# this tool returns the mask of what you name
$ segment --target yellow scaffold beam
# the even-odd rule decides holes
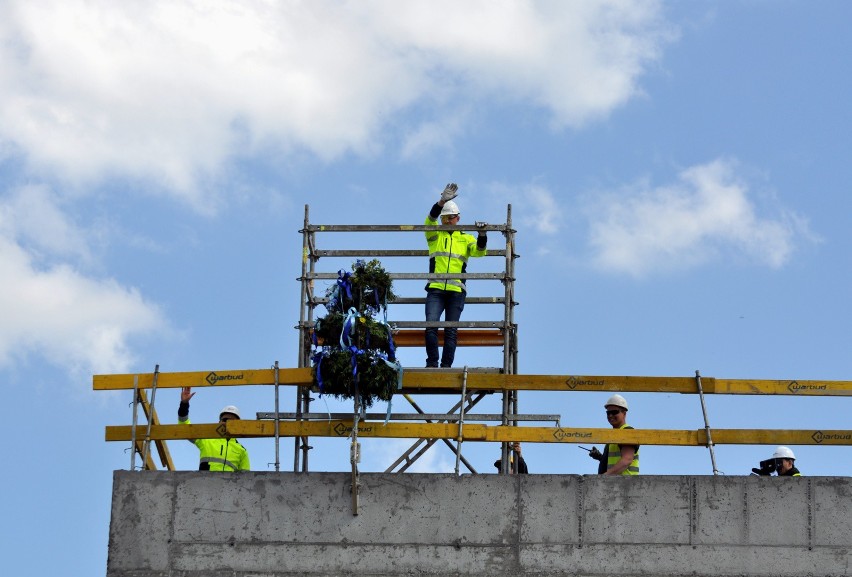
[[[158,373],[157,388],[206,387],[217,386],[269,385],[274,384],[274,369],[247,369],[236,370]],[[93,375],[93,390],[132,390],[134,386],[134,379],[138,377],[138,388],[151,388],[153,384],[154,373]],[[279,369],[279,384],[286,385],[309,385],[313,383],[311,368],[291,368],[289,369]]]
[[[706,430],[615,429],[587,428],[490,426],[482,424],[464,424],[463,441],[502,442],[516,441],[544,443],[609,443],[684,446],[706,446]],[[774,430],[752,429],[712,429],[713,444],[822,445],[852,445],[852,430]],[[275,437],[275,425],[274,421],[231,420],[224,424],[160,425],[152,427],[151,438],[168,440],[194,438],[236,437],[241,438]],[[451,423],[389,423],[360,421],[358,431],[358,437],[458,439],[459,425]],[[347,438],[351,433],[353,420],[333,420],[329,421],[283,421],[279,423],[279,435],[283,437],[309,436]],[[131,437],[131,426],[107,426],[105,436],[107,441],[129,441]]]
[[[657,392],[690,394],[697,393],[695,377],[598,376],[578,375],[530,375],[479,373],[468,373],[467,390],[585,391],[608,392]],[[808,396],[852,396],[852,381],[781,380],[729,379],[702,377],[702,386],[704,394],[781,395]],[[243,370],[159,373],[157,387],[164,388],[251,385],[269,385],[274,383],[274,369],[247,369]],[[463,376],[461,372],[412,372],[403,373],[403,390],[461,390]],[[136,376],[139,388],[150,388],[153,383],[153,373],[94,375],[93,390],[118,390],[133,389]],[[283,385],[312,385],[311,368],[279,369],[279,383]]]

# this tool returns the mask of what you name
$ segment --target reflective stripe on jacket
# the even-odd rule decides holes
[[[477,243],[477,237],[460,231],[424,231],[429,251],[429,272],[442,274],[465,273],[468,259],[472,257],[480,257],[485,256],[487,251],[485,247],[480,248]],[[432,288],[457,292],[466,292],[466,287],[463,279],[442,279],[427,283],[427,288]],[[439,224],[438,220],[434,218],[429,214],[425,221],[425,225],[434,226]]]
[[[608,444],[606,449],[607,459],[607,470],[611,469],[614,465],[620,461],[621,457],[621,450],[619,444],[612,443]],[[621,472],[621,475],[639,475],[639,445],[636,445],[634,457],[627,469]],[[633,427],[626,424],[618,428],[621,429],[633,429]]]
[[[213,438],[189,440],[200,449],[200,470],[221,471],[227,471],[250,470],[248,451],[234,438]],[[185,420],[179,420],[179,424],[191,424],[189,418]]]

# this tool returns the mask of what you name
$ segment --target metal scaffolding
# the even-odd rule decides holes
[[[452,369],[436,369],[404,367],[406,373],[421,372],[426,380],[431,373],[464,372],[463,383],[468,373],[490,373],[517,374],[517,326],[514,321],[515,293],[514,261],[520,256],[515,252],[515,231],[512,227],[511,205],[507,205],[506,223],[502,224],[489,224],[476,229],[502,233],[506,246],[498,248],[489,247],[485,257],[499,257],[503,264],[501,271],[451,274],[394,272],[383,261],[383,266],[392,280],[419,280],[431,281],[452,278],[500,282],[503,289],[494,295],[466,297],[465,305],[502,305],[502,318],[458,321],[394,321],[394,340],[397,347],[425,347],[425,328],[439,327],[439,343],[443,344],[443,328],[457,327],[457,347],[502,347],[502,364],[495,367],[468,367]],[[303,249],[300,300],[298,368],[310,368],[311,332],[314,326],[316,307],[327,302],[326,296],[315,293],[315,280],[336,280],[339,272],[318,270],[318,265],[323,257],[375,258],[390,257],[415,257],[422,259],[424,269],[430,252],[425,249],[318,248],[318,235],[328,233],[395,233],[413,244],[423,245],[423,232],[432,230],[461,231],[474,229],[472,225],[319,225],[310,223],[309,206],[305,205],[304,224],[301,230]],[[514,425],[523,420],[559,420],[552,415],[519,415],[517,390],[502,390],[502,412],[498,414],[472,416],[466,413],[488,393],[467,391],[463,385],[460,400],[445,414],[425,414],[411,397],[410,393],[439,392],[458,394],[458,388],[441,392],[433,389],[404,389],[400,392],[425,422],[458,422],[462,427],[465,420],[484,420],[488,416],[503,425]],[[386,472],[403,472],[439,439],[418,439]],[[291,417],[297,421],[315,419],[316,415],[311,413],[311,392],[309,387],[300,386],[297,390],[295,415]],[[294,471],[309,471],[309,437],[298,437],[294,444]],[[456,472],[461,462],[470,472],[477,472],[461,454],[462,434],[455,445],[443,440],[456,455]],[[393,305],[425,305],[426,297],[405,295],[394,300]],[[503,442],[501,456],[501,473],[509,472],[509,442]],[[412,415],[390,415],[391,420],[409,420]],[[267,418],[275,418],[276,422],[291,415],[263,414]],[[494,262],[495,258],[489,258],[484,262]],[[394,246],[404,244],[395,240]]]
[[[136,455],[140,455],[143,469],[155,469],[151,441],[165,469],[174,470],[165,440],[228,437],[275,437],[275,470],[280,471],[279,443],[282,438],[294,437],[293,472],[308,472],[309,437],[351,438],[353,514],[358,514],[358,438],[405,438],[415,441],[385,472],[404,472],[435,444],[444,444],[454,453],[457,475],[462,464],[472,473],[477,473],[462,453],[463,442],[499,442],[501,446],[500,473],[507,474],[520,460],[510,458],[511,441],[542,443],[611,443],[707,447],[714,475],[718,474],[714,445],[722,444],[852,445],[852,430],[803,430],[711,429],[705,395],[852,396],[852,381],[725,379],[702,376],[698,370],[693,377],[598,376],[583,375],[522,375],[518,373],[518,328],[514,318],[515,296],[515,237],[509,204],[505,224],[484,225],[486,231],[501,232],[506,247],[488,249],[483,267],[499,258],[504,265],[500,271],[452,274],[397,272],[382,264],[392,280],[441,280],[450,278],[483,281],[480,286],[502,285],[502,290],[486,296],[467,296],[465,305],[498,305],[503,317],[460,321],[392,321],[396,347],[425,347],[425,328],[439,328],[439,343],[443,344],[443,328],[458,328],[457,347],[502,347],[500,366],[445,369],[404,367],[398,396],[406,400],[416,412],[379,414],[356,410],[352,413],[311,412],[313,378],[310,361],[316,307],[327,303],[327,297],[315,293],[315,280],[336,281],[338,271],[317,270],[322,258],[402,257],[417,257],[425,269],[428,249],[317,248],[319,233],[384,233],[382,246],[404,246],[405,240],[384,241],[392,234],[422,246],[422,232],[434,230],[460,231],[473,226],[383,225],[311,225],[306,204],[302,234],[303,241],[298,348],[298,368],[279,368],[277,360],[271,368],[160,374],[158,364],[152,373],[92,376],[94,390],[132,390],[132,426],[106,427],[106,441],[131,441],[131,470],[136,469]],[[698,394],[705,426],[699,430],[630,430],[562,428],[559,414],[519,414],[518,395],[518,390],[563,393],[613,391]],[[194,425],[161,425],[154,408],[158,388],[227,386],[274,385],[274,412],[258,412],[256,421],[231,420],[226,423]],[[454,404],[444,412],[427,412],[413,399],[413,395],[452,395]],[[279,386],[293,386],[296,390],[296,412],[280,412]],[[498,393],[503,396],[500,412],[470,413],[481,400]],[[425,305],[425,296],[402,295],[393,300],[394,305]],[[380,427],[365,427],[359,434],[358,421],[380,421],[383,417],[392,422]],[[553,422],[554,426],[527,425],[531,422]],[[137,422],[140,406],[147,424]]]

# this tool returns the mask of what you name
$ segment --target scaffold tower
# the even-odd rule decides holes
[[[514,319],[515,297],[515,260],[519,257],[515,248],[515,231],[512,227],[512,206],[507,205],[506,223],[479,225],[478,230],[501,233],[505,245],[499,248],[489,247],[486,254],[488,264],[501,262],[497,270],[448,274],[421,272],[402,272],[387,269],[387,260],[382,261],[391,279],[432,281],[453,278],[488,282],[490,293],[483,296],[467,296],[465,305],[501,305],[502,318],[449,321],[394,321],[394,341],[397,347],[425,347],[425,328],[439,328],[439,344],[443,346],[444,328],[457,328],[457,347],[499,347],[503,350],[499,366],[431,369],[416,367],[403,367],[406,374],[421,373],[427,380],[431,372],[463,372],[461,398],[446,414],[426,414],[411,396],[415,393],[458,393],[457,387],[446,391],[408,387],[398,392],[415,408],[416,414],[390,414],[390,420],[425,420],[429,422],[458,422],[461,428],[466,417],[471,420],[470,410],[490,391],[466,391],[467,374],[484,373],[516,374],[518,363],[517,325]],[[323,225],[310,223],[310,205],[305,205],[304,222],[302,230],[302,262],[300,300],[298,367],[310,367],[311,337],[316,315],[315,308],[326,304],[328,299],[316,290],[316,281],[335,281],[338,277],[338,270],[325,270],[320,265],[333,257],[391,259],[396,263],[401,258],[417,258],[424,269],[429,255],[425,248],[382,249],[360,248],[320,248],[320,239],[333,239],[336,233],[354,233],[361,243],[359,247],[367,246],[366,238],[376,234],[393,235],[393,246],[422,245],[424,232],[435,230],[457,231],[472,230],[473,225]],[[503,390],[501,414],[476,415],[474,420],[493,420],[504,425],[515,425],[520,420],[559,420],[557,415],[518,415],[518,390]],[[403,472],[440,439],[420,438],[391,465],[386,472]],[[297,388],[295,421],[325,418],[329,415],[311,413],[311,389],[301,385]],[[310,446],[308,437],[299,437],[294,442],[294,471],[308,471]],[[477,472],[461,454],[461,436],[454,447],[446,438],[441,440],[455,453],[457,473],[460,462],[471,472]],[[404,295],[397,298],[393,305],[425,305],[425,296]],[[509,442],[502,444],[501,473],[509,473]]]

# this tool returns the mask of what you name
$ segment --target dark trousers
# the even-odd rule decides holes
[[[443,312],[446,321],[459,321],[465,304],[465,293],[429,288],[427,292],[425,311],[427,321],[439,321]],[[444,328],[444,344],[440,367],[451,367],[453,363],[457,340],[457,328]],[[427,356],[426,367],[438,367],[438,328],[427,328],[425,334]]]

